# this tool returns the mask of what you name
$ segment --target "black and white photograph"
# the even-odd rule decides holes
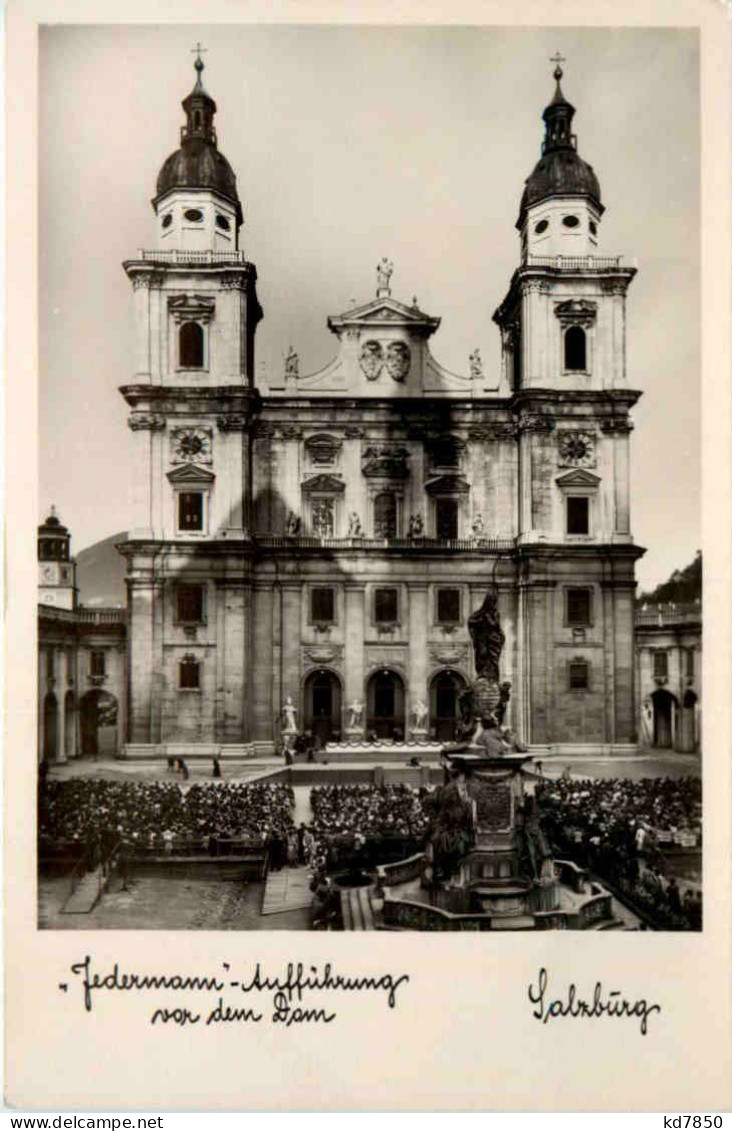
[[[39,406],[37,772],[38,927],[82,931],[698,932],[703,929],[701,432],[699,35],[694,28],[529,28],[193,25],[41,27],[39,42]]]
[[[732,799],[732,381],[732,24],[716,0],[634,0],[633,7],[575,0],[383,2],[131,0],[103,11],[93,0],[22,0],[7,9],[7,376],[5,384],[4,1103],[17,1111],[139,1113],[130,1125],[205,1112],[719,1112],[729,1105]]]

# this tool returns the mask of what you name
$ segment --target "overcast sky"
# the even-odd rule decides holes
[[[641,586],[649,587],[689,561],[700,544],[699,137],[697,36],[694,31],[614,29],[378,28],[191,25],[183,27],[48,27],[40,41],[40,511],[53,502],[72,531],[74,552],[130,525],[128,497],[133,448],[119,387],[132,379],[132,291],[120,262],[155,243],[151,199],[160,165],[178,145],[182,101],[195,81],[190,48],[199,40],[206,46],[204,84],[217,103],[218,144],[236,171],[245,218],[242,246],[257,268],[265,317],[257,332],[257,368],[277,372],[291,343],[306,374],[323,366],[336,350],[325,318],[374,296],[376,263],[384,254],[394,262],[393,295],[443,319],[431,349],[446,368],[467,373],[469,352],[480,346],[486,369],[497,377],[501,343],[491,317],[520,258],[516,221],[523,183],[540,155],[543,109],[553,94],[550,57],[558,50],[567,58],[563,90],[576,109],[577,148],[599,176],[604,204],[600,254],[623,254],[640,267],[628,299],[629,384],[642,391],[632,438],[633,535],[648,551],[637,567]]]

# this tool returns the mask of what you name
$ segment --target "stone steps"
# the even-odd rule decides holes
[[[343,922],[344,931],[375,931],[376,926],[369,887],[360,887],[341,890],[341,910]]]
[[[261,914],[264,915],[281,913],[311,907],[313,900],[313,894],[310,890],[311,872],[306,866],[296,868],[284,868],[277,872],[269,871],[266,882]]]
[[[62,914],[89,914],[96,904],[101,894],[101,884],[102,870],[100,865],[91,872],[87,872],[66,901],[61,910]]]

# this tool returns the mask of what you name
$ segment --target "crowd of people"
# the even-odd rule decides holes
[[[84,854],[91,865],[104,860],[115,844],[124,843],[128,855],[200,851],[218,856],[236,841],[267,850],[271,869],[305,864],[312,869],[316,885],[341,868],[368,868],[422,850],[433,814],[433,789],[402,784],[328,784],[311,789],[312,824],[295,826],[293,787],[280,783],[208,782],[182,788],[177,782],[70,780],[61,782],[42,778],[39,785],[39,834],[41,846],[69,844]],[[668,929],[700,929],[702,916],[701,891],[670,876],[667,849],[673,844],[701,843],[701,781],[696,778],[667,779],[576,779],[567,773],[558,779],[541,778],[536,787],[537,810],[554,857],[567,858],[599,875],[648,915],[655,925]]]
[[[116,843],[124,842],[130,850],[170,853],[185,844],[214,854],[227,841],[243,841],[270,849],[275,866],[282,866],[287,857],[287,839],[294,831],[292,812],[294,796],[291,786],[277,783],[248,784],[244,783],[196,784],[184,791],[175,782],[113,782],[83,779],[72,779],[64,782],[44,781],[39,786],[39,835],[41,843],[75,843],[83,847],[92,864],[105,856]]]
[[[702,892],[691,885],[681,894],[677,880],[668,874],[668,858],[660,848],[674,844],[697,845],[701,843],[701,780],[693,777],[680,778],[576,780],[565,774],[560,779],[538,783],[536,796],[540,807],[542,825],[550,839],[556,856],[565,856],[597,873],[645,912],[658,926],[670,929],[700,929],[702,914]]]
[[[338,867],[338,861],[360,858],[363,865],[378,861],[389,847],[402,849],[402,854],[419,850],[428,826],[427,808],[424,803],[429,790],[424,787],[416,789],[405,783],[375,786],[370,784],[336,784],[316,787],[311,790],[310,799],[313,816],[314,858],[317,868]]]

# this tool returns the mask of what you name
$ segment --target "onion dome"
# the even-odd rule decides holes
[[[544,199],[557,196],[586,197],[591,199],[601,214],[604,209],[601,203],[600,185],[592,167],[579,156],[576,150],[576,136],[572,132],[572,125],[575,109],[565,98],[560,85],[563,74],[561,67],[557,65],[554,74],[556,89],[553,99],[544,111],[542,116],[545,123],[545,136],[542,148],[542,156],[527,180],[521,200],[519,218],[516,226],[520,229],[523,225],[527,210]]]
[[[194,64],[197,74],[195,86],[182,104],[187,120],[186,125],[181,128],[181,147],[166,159],[157,178],[156,195],[152,205],[156,206],[160,198],[172,189],[202,189],[215,191],[228,199],[235,206],[239,225],[244,220],[236,186],[236,177],[227,159],[218,151],[216,132],[213,121],[217,108],[215,102],[202,86],[201,76],[204,66],[199,54]]]

